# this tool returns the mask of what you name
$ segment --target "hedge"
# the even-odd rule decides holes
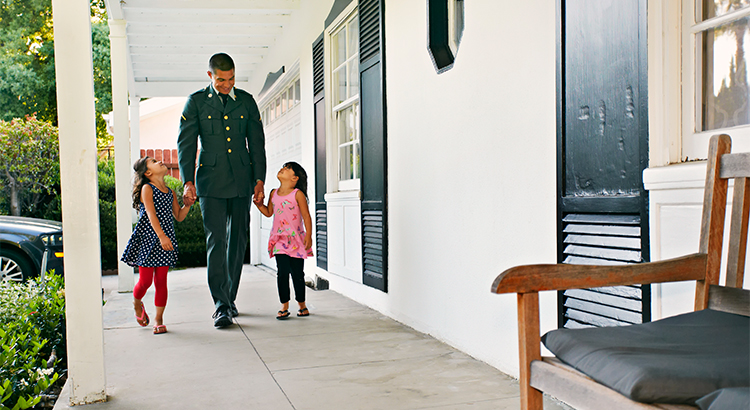
[[[38,405],[42,401],[54,402],[67,375],[66,345],[65,338],[65,300],[63,277],[48,273],[46,280],[33,279],[24,283],[6,282],[0,284],[0,410],[13,409],[26,409]]]

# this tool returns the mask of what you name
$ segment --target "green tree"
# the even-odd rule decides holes
[[[7,121],[29,115],[57,126],[57,104],[56,99],[53,30],[51,0],[0,0],[0,63],[0,119]],[[104,0],[91,0],[92,42],[97,132],[98,147],[105,146],[112,140],[106,131],[106,125],[101,114],[112,110],[111,90],[109,31]]]
[[[45,196],[55,192],[55,188],[59,183],[59,165],[58,132],[57,128],[46,122],[27,116],[25,120],[12,120],[8,122],[0,120],[0,187],[5,197],[9,199],[8,203],[11,215],[20,216],[22,208],[26,213],[32,213],[41,203]]]
[[[35,114],[41,120],[56,123],[56,112],[53,34],[51,4],[51,0],[0,0],[0,78],[0,118],[7,121]]]

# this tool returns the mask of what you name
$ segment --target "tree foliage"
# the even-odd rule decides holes
[[[0,187],[5,198],[9,198],[9,206],[11,215],[20,216],[22,208],[28,214],[33,212],[40,205],[47,195],[52,194],[59,188],[59,145],[57,128],[47,122],[41,121],[34,117],[27,116],[25,120],[12,120],[8,122],[0,120]]]
[[[38,119],[56,123],[56,107],[53,34],[51,0],[0,0],[0,78],[0,119],[7,121],[36,113]]]
[[[34,116],[40,120],[57,125],[57,109],[53,29],[51,0],[0,0],[0,120],[8,121],[27,116]],[[109,29],[103,0],[91,0],[93,69],[96,106],[97,140],[99,146],[105,146],[111,141],[111,137],[106,131],[106,125],[101,114],[110,112],[112,108],[111,91]]]

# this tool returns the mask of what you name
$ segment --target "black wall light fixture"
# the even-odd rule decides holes
[[[427,0],[428,27],[428,50],[436,70],[438,74],[446,71],[453,67],[458,51],[464,27],[464,0]]]

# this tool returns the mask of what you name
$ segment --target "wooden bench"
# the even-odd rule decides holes
[[[492,293],[517,293],[519,334],[521,410],[538,410],[543,408],[542,397],[545,392],[578,409],[694,409],[688,405],[646,404],[637,402],[599,383],[553,357],[542,358],[540,352],[539,303],[538,291],[580,289],[598,287],[696,280],[695,310],[710,309],[750,316],[750,290],[742,289],[748,237],[748,216],[750,208],[750,153],[731,154],[731,139],[726,135],[715,135],[710,141],[703,209],[699,252],[671,260],[619,266],[597,266],[558,264],[554,265],[529,265],[513,267],[500,274],[492,284]],[[728,258],[725,286],[719,286],[728,186],[728,179],[734,179],[734,190],[728,247]]]

